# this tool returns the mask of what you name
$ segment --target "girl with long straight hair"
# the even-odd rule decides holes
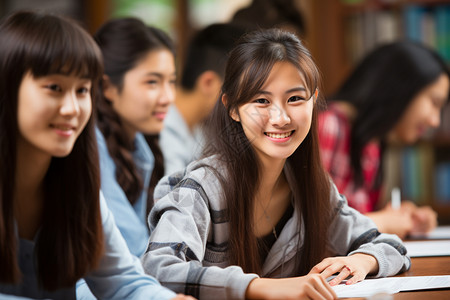
[[[437,224],[437,214],[428,206],[418,207],[409,201],[403,201],[399,209],[383,203],[382,193],[385,182],[382,169],[387,144],[410,145],[418,141],[429,128],[439,127],[441,110],[448,101],[450,93],[450,71],[443,59],[433,50],[416,42],[406,41],[398,41],[377,47],[362,59],[329,102],[328,109],[319,115],[319,138],[322,158],[324,166],[333,179],[339,191],[347,198],[349,205],[371,218],[382,232],[398,234],[402,239],[411,233],[425,233],[435,228]]]
[[[137,298],[158,299],[174,298],[175,294],[162,286],[153,278],[144,274],[140,261],[129,252],[100,193],[100,179],[94,121],[91,117],[97,85],[103,73],[101,52],[89,34],[73,21],[55,15],[19,11],[6,18],[0,25],[0,140],[0,263],[0,299],[7,299],[13,295],[33,298],[76,299],[75,283],[83,277],[96,297],[111,299]]]
[[[108,205],[115,218],[117,225],[133,254],[139,256],[144,253],[149,235],[146,219],[148,213],[153,205],[153,190],[157,182],[164,174],[162,153],[158,145],[158,136],[163,127],[163,121],[170,105],[175,99],[175,76],[174,47],[170,38],[162,31],[156,28],[147,26],[141,21],[135,18],[122,18],[106,22],[96,33],[94,37],[102,52],[105,68],[101,86],[101,95],[97,105],[97,138],[99,147],[101,178],[101,186]]]
[[[348,285],[363,280],[367,275],[386,276],[407,270],[411,264],[399,237],[381,234],[370,220],[347,206],[345,199],[340,196],[321,165],[318,146],[316,121],[320,100],[318,93],[320,82],[319,72],[308,51],[295,35],[279,30],[267,30],[245,35],[230,53],[221,94],[208,124],[208,146],[204,158],[189,165],[185,171],[162,178],[155,191],[156,203],[149,217],[151,232],[148,249],[142,258],[145,271],[155,276],[169,288],[196,296],[201,299],[281,299],[309,297],[315,299],[331,299],[336,297],[331,287],[349,276]],[[329,283],[324,279],[337,272],[337,277]]]

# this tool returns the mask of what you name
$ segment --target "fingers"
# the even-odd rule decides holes
[[[417,232],[422,232],[422,233],[430,231],[434,229],[437,225],[437,213],[427,206],[423,207],[421,207],[415,210],[413,214],[414,226],[414,231]]]
[[[334,261],[327,258],[315,266],[311,269],[310,273],[320,273],[324,279],[325,279],[337,272],[342,268],[343,264],[343,263],[336,265],[336,264],[332,262]]]
[[[361,281],[365,279],[366,275],[366,274],[363,273],[358,271],[356,271],[352,273],[352,277],[347,280],[345,284],[348,285],[350,285]]]
[[[346,281],[345,285],[350,285],[358,282],[364,280],[365,276],[365,274],[357,270],[353,271],[351,268],[346,265],[344,265],[344,266],[339,274],[333,279],[329,282],[330,286],[334,286],[337,285],[350,276],[350,278]]]
[[[194,297],[181,294],[177,294],[176,297],[172,298],[172,300],[194,300],[197,298],[194,298]]]
[[[325,280],[322,276],[316,276],[313,278],[312,284],[309,284],[305,286],[305,293],[309,298],[314,299],[336,299],[337,295],[336,294],[332,288]]]
[[[334,286],[338,284],[344,280],[353,273],[351,269],[351,268],[346,265],[344,265],[338,275],[328,283],[332,286]]]
[[[326,279],[332,275],[336,273],[341,272],[342,270],[346,265],[346,258],[340,258],[334,257],[336,258],[327,258],[315,266],[311,269],[310,273],[320,273],[324,279]]]

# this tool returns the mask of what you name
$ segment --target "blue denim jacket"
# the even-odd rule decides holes
[[[100,203],[104,236],[105,252],[97,269],[91,272],[84,278],[87,284],[97,298],[104,299],[170,299],[175,297],[175,293],[161,286],[155,278],[144,274],[142,266],[138,258],[130,253],[123,238],[119,232],[115,224],[114,218],[105,203],[104,197],[100,194]],[[0,299],[71,299],[75,299],[75,286],[50,292],[40,288],[35,273],[34,249],[35,245],[34,241],[19,239],[19,246],[18,253],[19,265],[23,274],[22,282],[14,285],[0,283]]]
[[[149,236],[149,234],[146,217],[147,201],[147,192],[151,176],[154,166],[154,156],[144,137],[141,133],[136,133],[135,143],[136,149],[133,154],[133,158],[138,170],[143,178],[143,191],[134,205],[130,204],[125,193],[119,184],[116,179],[116,166],[108,151],[105,139],[98,127],[96,131],[100,161],[101,179],[101,188],[109,208],[115,217],[116,223],[129,248],[131,253],[139,257],[145,252]]]

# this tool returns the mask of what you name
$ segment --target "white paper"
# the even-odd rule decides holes
[[[432,231],[428,233],[413,233],[409,235],[409,238],[416,239],[450,239],[450,226],[438,226]]]
[[[407,248],[407,255],[411,257],[417,257],[440,256],[450,256],[450,240],[429,240],[427,241],[414,241],[404,242],[405,247]]]
[[[443,276],[421,276],[399,277],[393,277],[374,279],[367,279],[361,282],[351,285],[346,285],[343,283],[332,287],[339,298],[358,297],[369,297],[379,293],[394,294],[403,291],[409,291],[442,288],[450,288],[450,275],[445,275]]]

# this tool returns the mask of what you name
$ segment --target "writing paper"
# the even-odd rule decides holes
[[[398,277],[393,277],[373,279],[368,279],[352,285],[346,285],[343,283],[332,287],[339,298],[362,297],[369,297],[379,293],[394,294],[403,291],[410,291],[431,289],[444,288],[450,288],[450,275],[444,275],[442,276],[420,276]]]
[[[409,238],[414,239],[450,239],[450,226],[439,226],[435,228],[435,229],[428,233],[413,233],[409,235]]]
[[[431,240],[427,241],[409,241],[404,243],[407,249],[407,255],[411,257],[417,257],[440,256],[450,256],[450,240]]]

